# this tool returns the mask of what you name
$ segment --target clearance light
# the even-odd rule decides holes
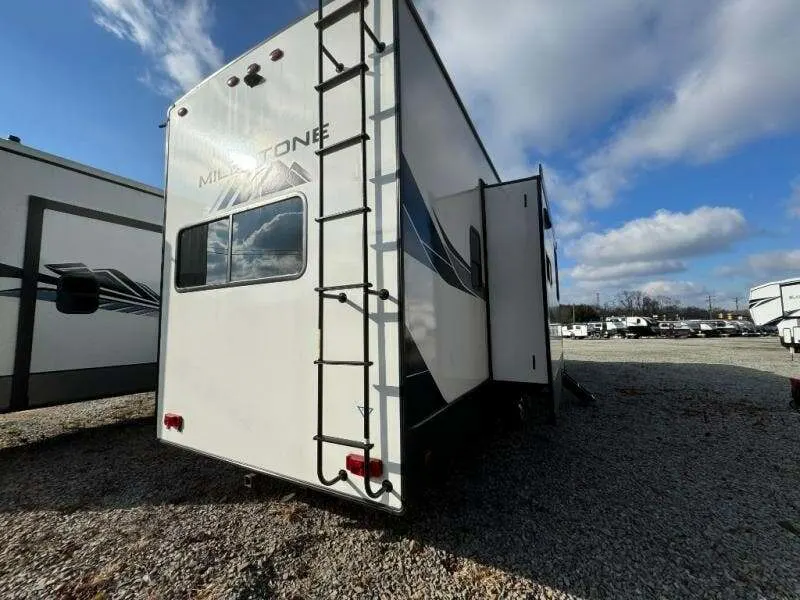
[[[364,456],[359,454],[349,454],[346,458],[346,469],[355,475],[364,477],[365,473],[365,467]],[[381,460],[376,458],[371,458],[369,466],[369,476],[372,478],[376,478],[381,476],[383,472],[383,464]]]
[[[175,429],[179,432],[181,432],[183,428],[184,421],[182,416],[172,413],[165,413],[163,420],[164,426],[168,429]]]
[[[283,50],[279,49],[275,49],[270,53],[270,57],[271,61],[275,62],[283,58],[284,54]]]

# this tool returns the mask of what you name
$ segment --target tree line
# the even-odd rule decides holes
[[[642,316],[655,317],[665,320],[699,319],[716,318],[721,314],[747,315],[747,311],[732,311],[716,306],[684,306],[679,299],[668,296],[651,296],[638,290],[624,290],[619,292],[611,302],[607,302],[602,306],[586,304],[563,304],[560,308],[560,323],[600,321],[607,316]]]

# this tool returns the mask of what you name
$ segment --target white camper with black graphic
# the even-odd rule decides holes
[[[776,325],[779,339],[783,346],[795,350],[800,350],[800,278],[794,278],[764,284],[752,288],[749,293],[749,310],[755,326]]]
[[[404,0],[338,0],[325,5],[221,69],[181,98],[169,111],[165,237],[157,435],[162,441],[395,512],[403,510],[418,467],[435,447],[465,436],[466,416],[487,415],[540,398],[556,413],[560,399],[562,356],[558,310],[557,247],[541,170],[528,179],[502,184],[411,2]]]
[[[156,389],[160,264],[164,202],[160,190],[24,146],[17,140],[0,140],[0,304],[0,413],[67,402]]]

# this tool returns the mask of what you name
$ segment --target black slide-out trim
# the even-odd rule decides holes
[[[483,237],[482,241],[483,247],[483,267],[484,271],[483,275],[486,305],[486,334],[487,344],[488,374],[490,380],[494,380],[491,326],[490,286],[488,252],[488,235],[485,191],[487,186],[484,180],[480,178],[479,183],[480,204],[481,212],[481,224],[483,231]]]
[[[537,200],[538,214],[537,218],[539,230],[540,262],[540,268],[544,314],[545,345],[547,365],[548,382],[552,385],[553,383],[550,330],[550,315],[549,298],[546,277],[546,251],[544,239],[543,206],[544,206],[542,172],[540,167],[539,181],[537,187]],[[555,405],[553,409],[555,412]]]
[[[400,500],[403,512],[408,494],[406,488],[409,471],[406,463],[409,458],[406,427],[408,422],[406,413],[407,391],[405,379],[408,372],[404,352],[405,341],[404,336],[398,336],[399,375],[400,431],[401,457],[400,475],[402,483]],[[402,126],[401,79],[399,17],[399,0],[393,0],[392,7],[394,47],[393,54],[394,67],[395,103],[396,116],[395,120],[396,148],[396,155],[400,157],[402,150]],[[404,247],[405,233],[403,221],[402,182],[398,180],[397,191],[397,223],[399,239],[397,244],[398,312],[398,326],[405,329],[405,284],[404,261]]]
[[[22,410],[30,406],[29,390],[36,304],[38,296],[38,284],[41,279],[39,271],[44,215],[44,210],[49,210],[158,233],[162,233],[162,226],[151,223],[30,195],[28,205],[24,254],[21,281],[13,378],[9,410],[13,411]]]

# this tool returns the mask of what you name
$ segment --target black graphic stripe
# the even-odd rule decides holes
[[[432,218],[424,199],[406,161],[403,157],[400,172],[403,208],[404,230],[407,234],[404,244],[404,250],[423,264],[435,270],[446,283],[473,296],[479,296],[471,287],[471,278],[467,264],[447,237],[437,219]]]
[[[23,270],[21,268],[2,263],[0,263],[0,277],[7,278],[11,278],[22,279]]]

